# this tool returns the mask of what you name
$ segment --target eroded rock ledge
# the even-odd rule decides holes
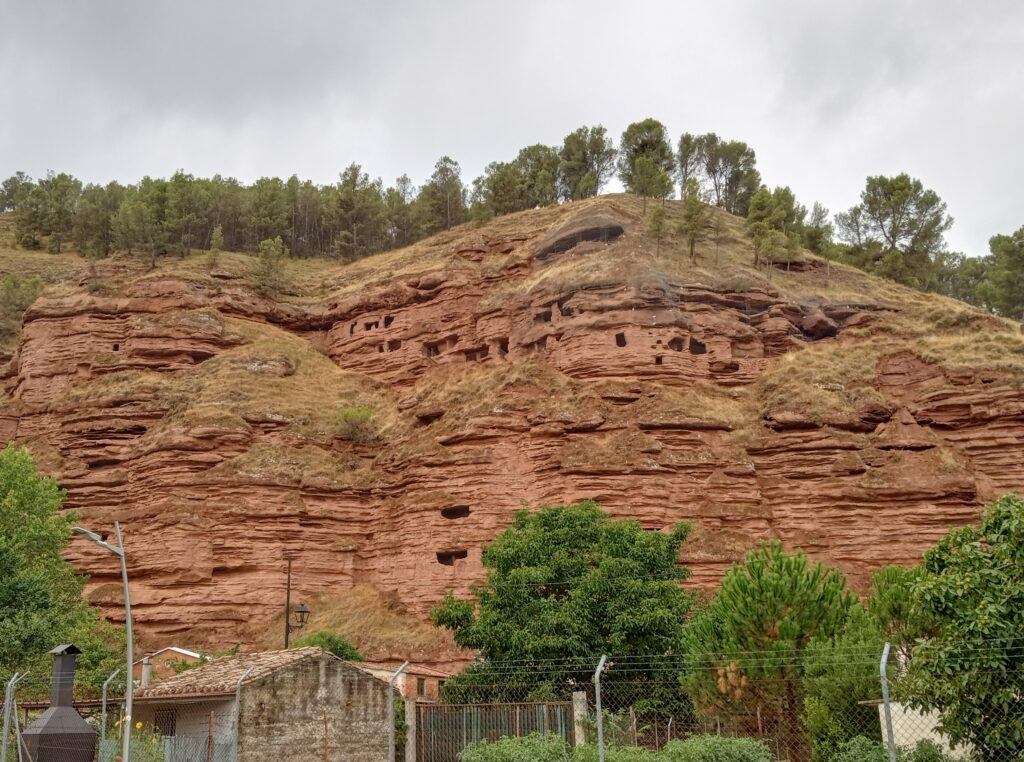
[[[262,297],[234,278],[147,277],[127,283],[120,295],[103,297],[82,291],[42,297],[26,314],[22,342],[4,373],[9,402],[0,410],[0,434],[29,444],[69,491],[69,505],[92,526],[126,522],[139,631],[152,642],[230,643],[244,627],[259,627],[277,613],[283,599],[282,552],[297,553],[296,586],[307,597],[368,583],[390,592],[410,611],[422,616],[446,589],[462,589],[481,574],[480,552],[522,505],[595,498],[611,511],[659,529],[687,519],[698,524],[684,557],[698,585],[712,585],[726,567],[760,539],[774,536],[842,566],[859,586],[880,563],[909,563],[951,525],[972,521],[983,501],[1024,485],[1024,394],[995,373],[950,373],[909,353],[877,354],[869,371],[875,396],[822,417],[795,408],[763,412],[756,386],[777,359],[809,347],[850,346],[901,308],[887,302],[787,298],[769,285],[730,289],[638,268],[632,276],[582,279],[541,277],[547,270],[612,251],[633,255],[645,246],[633,220],[600,209],[552,227],[452,241],[452,255],[440,269],[393,277],[386,283],[315,303],[291,304]],[[350,383],[353,405],[370,401],[387,428],[377,441],[348,441],[309,423],[337,385]],[[116,620],[121,602],[109,559],[75,543],[71,558],[91,575],[88,592]],[[307,419],[274,405],[290,395],[310,399]],[[256,406],[250,389],[266,389]],[[217,391],[216,404],[196,403]]]

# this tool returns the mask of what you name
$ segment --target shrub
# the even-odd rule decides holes
[[[682,741],[673,741],[666,745],[663,754],[664,762],[772,762],[773,757],[768,748],[762,741],[751,738],[733,738],[710,735],[694,736]]]
[[[568,762],[569,758],[564,741],[559,736],[546,736],[532,734],[521,738],[502,738],[497,741],[483,741],[469,746],[462,751],[458,758],[462,762]]]
[[[881,743],[862,736],[858,736],[844,743],[830,762],[889,762],[888,752],[885,746]]]
[[[637,747],[608,745],[606,749],[605,762],[664,762],[665,758],[663,755]],[[576,749],[572,757],[572,762],[598,762],[599,758],[597,747],[593,745],[586,745]]]
[[[377,432],[372,420],[374,413],[373,409],[367,406],[349,406],[341,409],[335,419],[336,429],[338,436],[356,443],[367,443],[376,439]]]
[[[305,647],[319,647],[343,660],[352,661],[363,661],[363,657],[351,642],[342,635],[329,631],[318,631],[295,641],[292,648]]]
[[[947,754],[933,741],[926,739],[921,739],[909,753],[900,756],[904,762],[954,762],[955,758]]]

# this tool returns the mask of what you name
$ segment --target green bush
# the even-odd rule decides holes
[[[921,739],[909,753],[901,753],[901,759],[904,762],[955,762],[955,758],[945,753],[935,742],[925,739]]]
[[[328,631],[318,631],[293,642],[291,648],[308,647],[319,647],[343,660],[352,661],[364,661],[363,657],[350,641],[342,635]]]
[[[664,762],[665,758],[662,754],[631,746],[606,746],[605,762]],[[593,745],[588,745],[577,748],[572,757],[572,762],[598,762],[599,758],[597,747]]]
[[[356,443],[367,443],[376,439],[377,433],[373,420],[374,410],[367,406],[349,406],[341,409],[336,416],[335,423],[338,436]]]
[[[857,736],[843,744],[829,762],[889,762],[888,752],[885,746],[879,742],[862,736]]]
[[[663,762],[772,762],[773,757],[768,748],[762,741],[751,738],[733,738],[710,735],[694,736],[682,741],[673,741],[667,744],[662,754]]]
[[[542,736],[535,733],[521,738],[503,738],[494,742],[483,741],[469,746],[460,753],[459,758],[460,762],[568,762],[569,758],[564,741],[559,736]]]

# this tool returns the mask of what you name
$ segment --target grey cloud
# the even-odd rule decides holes
[[[826,2],[613,2],[609,0],[505,3],[463,0],[406,2],[129,1],[0,0],[0,177],[22,168],[37,176],[50,167],[97,181],[169,174],[179,167],[202,175],[218,172],[246,179],[292,173],[329,183],[353,159],[387,182],[403,172],[422,182],[441,153],[460,160],[468,181],[490,160],[509,158],[527,143],[555,143],[580,124],[603,123],[615,136],[632,120],[654,115],[678,133],[710,131],[754,145],[767,183],[791,185],[805,203],[821,200],[836,211],[854,203],[867,175],[907,170],[944,195],[957,222],[950,239],[953,246],[981,254],[989,235],[1024,225],[1020,191],[1024,162],[1017,135],[1023,116],[1024,5],[1006,0],[978,5],[939,0]]]

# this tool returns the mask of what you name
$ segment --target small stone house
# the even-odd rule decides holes
[[[396,688],[405,699],[421,702],[438,702],[440,694],[440,689],[451,675],[424,665],[416,664],[410,664],[400,676],[396,682]],[[356,665],[365,669],[386,682],[390,680],[401,664],[395,662],[360,662]]]
[[[144,743],[161,744],[165,761],[196,758],[234,761],[235,725],[237,720],[237,762],[283,762],[313,759],[341,762],[381,762],[387,758],[387,684],[367,671],[314,647],[291,650],[243,654],[220,658],[159,681],[136,693],[132,721]],[[241,682],[236,710],[236,689]]]

